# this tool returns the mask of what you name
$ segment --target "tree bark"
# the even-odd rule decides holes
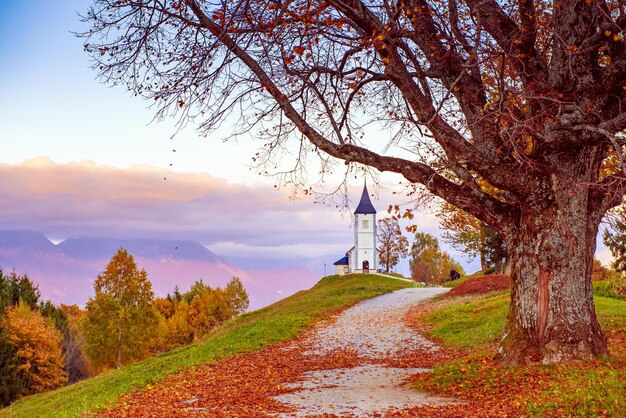
[[[486,250],[481,250],[480,253],[480,258],[481,270],[483,271],[487,270],[490,266],[486,258],[485,251]]]
[[[594,206],[599,203],[590,198],[589,188],[581,181],[572,181],[576,170],[564,170],[559,175],[552,174],[550,180],[553,199],[529,200],[521,217],[516,237],[505,240],[512,259],[512,282],[511,301],[506,325],[496,357],[506,364],[533,363],[559,363],[608,355],[606,339],[597,320],[592,292],[592,264],[596,246],[595,241],[601,216]]]

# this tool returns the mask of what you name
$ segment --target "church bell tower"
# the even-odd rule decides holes
[[[376,211],[371,202],[366,184],[365,184],[359,204],[354,213],[355,225],[354,252],[351,260],[350,271],[357,273],[367,273],[371,271],[378,272],[378,260],[376,240]]]

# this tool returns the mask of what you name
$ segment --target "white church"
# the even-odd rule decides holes
[[[376,241],[376,211],[371,202],[366,184],[364,187],[360,201],[354,213],[354,245],[346,254],[346,256],[335,262],[335,273],[339,275],[354,273],[366,273],[378,271],[378,257]]]

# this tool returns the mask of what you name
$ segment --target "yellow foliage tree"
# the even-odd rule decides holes
[[[142,359],[147,356],[156,336],[158,323],[158,314],[152,304],[154,296],[146,271],[138,269],[133,257],[122,247],[112,258],[103,273],[99,275],[94,283],[95,297],[89,299],[82,325],[83,334],[86,342],[85,348],[94,368],[120,367],[133,361]]]
[[[167,335],[166,342],[171,347],[183,345],[190,343],[193,339],[193,331],[188,319],[189,313],[189,304],[185,301],[180,301],[175,304],[174,314],[166,321]]]
[[[4,331],[10,344],[14,347],[16,361],[14,373],[21,383],[22,387],[22,395],[43,392],[63,386],[67,381],[67,376],[63,370],[64,358],[61,348],[62,342],[62,335],[54,326],[50,320],[46,320],[38,311],[31,309],[25,302],[21,302],[16,306],[10,307],[6,310],[3,325]]]
[[[418,281],[434,284],[441,284],[449,278],[449,273],[454,270],[461,274],[465,274],[462,268],[448,253],[440,249],[438,241],[436,237],[430,234],[419,232],[415,234],[415,240],[412,246],[411,253],[411,258],[409,262],[410,267],[413,278]]]
[[[226,295],[231,311],[232,315],[238,315],[246,312],[249,306],[249,297],[240,279],[234,276],[231,281],[227,285],[225,289]]]
[[[153,302],[154,308],[166,319],[171,318],[174,313],[174,303],[166,298],[155,298]]]
[[[211,287],[200,280],[194,283],[188,292],[181,294],[175,291],[175,298],[156,299],[154,305],[161,315],[162,320],[160,349],[167,349],[190,343],[231,318],[246,311],[249,305],[249,297],[241,281],[234,276],[224,289]]]
[[[195,297],[190,305],[189,314],[188,318],[193,330],[194,338],[198,338],[205,334],[212,329],[229,319],[233,314],[227,298],[226,292],[219,287],[214,289],[208,287]]]

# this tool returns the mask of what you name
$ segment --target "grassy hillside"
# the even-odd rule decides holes
[[[428,314],[420,320],[430,326],[429,334],[449,347],[462,347],[469,350],[469,355],[439,365],[427,376],[423,376],[418,383],[418,387],[435,393],[470,399],[481,399],[481,404],[500,408],[511,416],[622,416],[626,410],[626,381],[622,378],[626,365],[626,351],[624,347],[626,336],[626,302],[618,297],[595,296],[595,302],[598,318],[609,339],[610,359],[564,365],[503,367],[492,361],[493,354],[504,327],[509,301],[509,292],[496,292],[490,294],[454,300]],[[467,416],[475,416],[468,412],[474,405],[467,407]]]
[[[426,317],[424,321],[431,326],[430,335],[442,341],[447,345],[458,347],[479,347],[491,342],[495,342],[501,336],[504,326],[510,297],[508,292],[495,292],[482,296],[478,296],[472,300],[446,306],[437,310]],[[609,331],[621,328],[626,330],[626,302],[618,299],[598,296],[594,297],[598,318],[603,329]]]
[[[268,307],[238,317],[208,335],[202,342],[165,353],[139,363],[117,370],[113,370],[96,377],[54,391],[27,397],[0,411],[0,417],[64,417],[78,415],[86,411],[103,407],[112,403],[122,394],[143,388],[148,384],[190,366],[214,362],[231,355],[254,351],[277,342],[294,338],[318,321],[362,300],[412,285],[408,282],[379,276],[358,274],[345,276],[330,276],[323,279],[311,289],[299,292]]]

